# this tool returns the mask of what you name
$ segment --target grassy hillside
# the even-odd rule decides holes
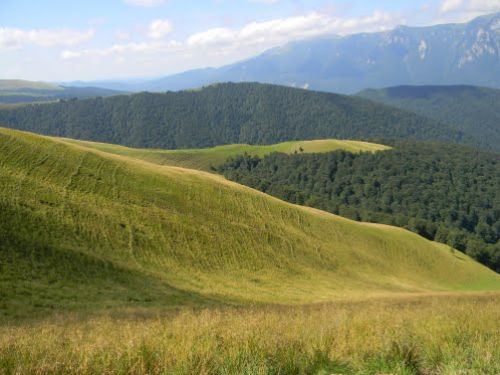
[[[359,223],[316,210],[292,205],[208,173],[157,165],[123,156],[113,155],[58,140],[1,128],[0,133],[0,248],[0,304],[3,317],[41,316],[55,310],[95,310],[137,306],[158,307],[258,302],[289,303],[309,302],[403,292],[500,289],[500,277],[459,252],[452,252],[448,246],[431,242],[408,231],[387,226]]]
[[[412,111],[418,114],[440,122],[471,136],[478,140],[480,146],[500,151],[500,90],[488,88],[469,86],[399,86],[376,90],[373,89],[362,91],[358,96],[406,110]]]
[[[429,239],[445,243],[466,253],[496,271],[500,273],[500,154],[452,144],[400,141],[394,143],[392,149],[384,152],[355,154],[344,152],[287,155],[275,153],[261,158],[248,155],[233,157],[216,169],[229,179],[290,202],[314,207],[357,220],[389,224],[407,228]]]
[[[246,145],[242,144],[218,146],[212,148],[198,149],[165,150],[157,149],[136,149],[123,146],[102,143],[65,139],[65,141],[81,145],[98,150],[120,155],[127,156],[163,165],[169,165],[201,170],[211,170],[209,168],[224,164],[228,158],[246,153],[250,155],[254,155],[262,157],[273,152],[279,152],[288,154],[299,153],[321,153],[342,150],[355,153],[362,152],[371,152],[389,149],[389,147],[379,144],[357,141],[328,139],[324,140],[300,141],[290,141],[277,144],[257,146],[258,145]]]
[[[229,84],[211,86],[196,90],[158,94],[147,93],[61,102],[44,105],[32,105],[0,110],[0,124],[12,128],[35,132],[41,134],[117,144],[131,147],[172,149],[209,147],[227,144],[271,144],[286,141],[336,138],[343,139],[371,140],[385,138],[437,139],[447,141],[475,143],[473,139],[465,138],[462,133],[424,117],[359,98],[279,86],[251,83]]]
[[[58,86],[57,85],[39,81],[16,80],[14,79],[0,79],[0,91],[19,90],[27,89],[28,90],[62,90],[62,87]]]

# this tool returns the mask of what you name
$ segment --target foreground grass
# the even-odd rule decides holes
[[[193,310],[184,310],[166,315],[153,315],[138,311],[121,314],[88,317],[63,316],[46,321],[20,326],[0,327],[0,372],[24,374],[32,373],[131,374],[347,374],[500,374],[500,294],[478,294],[473,295],[447,295],[400,297],[328,304],[321,304],[291,307],[264,307]]]
[[[312,153],[320,153],[341,150],[355,153],[362,152],[372,152],[386,150],[390,147],[379,144],[359,141],[327,139],[321,140],[297,141],[292,141],[269,145],[256,145],[238,144],[218,146],[210,148],[198,149],[163,150],[151,149],[139,149],[103,143],[82,141],[69,139],[64,140],[70,143],[77,144],[90,148],[115,154],[127,156],[151,162],[156,164],[176,166],[201,170],[209,170],[213,166],[217,166],[223,164],[229,157],[239,155],[246,153],[262,157],[273,152],[278,152],[290,154],[297,152]]]

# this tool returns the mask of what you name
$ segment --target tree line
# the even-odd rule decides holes
[[[450,127],[416,114],[360,98],[328,93],[314,92],[288,87],[251,83],[229,83],[209,86],[199,90],[161,93],[145,93],[79,100],[61,100],[57,103],[33,104],[0,110],[0,125],[41,134],[112,143],[128,146],[172,149],[206,147],[233,143],[270,144],[282,141],[329,138],[374,140],[390,136],[402,139],[426,139],[474,143],[473,139]]]
[[[355,154],[343,151],[320,154],[292,154],[273,153],[262,158],[246,154],[231,158],[216,170],[232,180],[293,203],[314,207],[356,220],[389,224],[406,228],[429,239],[448,244],[452,247],[465,252],[478,261],[500,273],[500,154],[481,151],[466,147],[448,144],[421,142],[397,141],[389,151]]]
[[[500,90],[496,89],[461,85],[459,86],[405,86],[391,87],[377,90],[373,89],[366,90],[358,94],[361,97],[416,113],[452,127],[475,137],[478,147],[500,151]]]

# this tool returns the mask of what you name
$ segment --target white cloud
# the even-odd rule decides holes
[[[471,15],[476,16],[481,14],[493,12],[500,11],[500,0],[443,0],[440,7],[440,12],[444,14],[445,13],[458,12],[467,13]]]
[[[81,66],[83,70],[94,66],[103,77],[105,72],[114,76],[121,74],[125,76],[134,74],[141,75],[146,71],[152,75],[164,75],[205,66],[218,66],[253,56],[267,49],[292,41],[329,34],[346,34],[365,31],[376,31],[390,28],[401,23],[401,18],[388,13],[376,12],[364,17],[354,18],[332,17],[322,13],[315,12],[301,16],[282,18],[260,22],[252,22],[239,28],[214,28],[193,34],[181,42],[160,37],[161,33],[153,34],[159,37],[137,42],[117,43],[108,47],[86,49],[68,48],[60,53],[61,65],[74,67]],[[163,31],[169,31],[166,26]]]
[[[67,50],[61,53],[61,57],[64,59],[68,59],[77,58],[82,56],[82,52],[75,51],[71,51]]]
[[[172,27],[171,23],[167,20],[161,20],[159,19],[154,21],[150,23],[148,35],[149,37],[154,39],[158,39],[162,38],[168,34],[172,31]]]
[[[129,5],[144,7],[155,7],[160,5],[164,3],[166,1],[164,0],[124,0],[125,3]]]
[[[385,29],[395,25],[402,20],[390,14],[377,11],[365,17],[345,19],[336,17],[332,17],[319,13],[311,13],[306,15],[286,18],[282,18],[261,22],[252,22],[239,29],[223,28],[213,28],[191,35],[185,42],[169,41],[160,40],[171,31],[172,27],[168,20],[155,20],[149,26],[147,35],[154,40],[142,42],[116,44],[104,49],[66,50],[61,53],[62,59],[67,59],[93,55],[98,56],[106,56],[112,54],[123,54],[131,52],[148,52],[146,53],[181,51],[187,54],[197,54],[200,47],[211,49],[214,55],[227,54],[229,50],[233,52],[241,51],[240,55],[250,54],[250,51],[257,52],[291,41],[333,33],[344,34],[362,31],[375,31]]]
[[[94,30],[90,29],[86,31],[80,31],[68,29],[37,29],[27,30],[16,28],[0,28],[0,47],[15,48],[30,44],[45,47],[50,47],[58,45],[71,46],[85,42],[91,39],[94,35]]]
[[[376,11],[372,15],[359,18],[345,19],[333,17],[318,13],[311,13],[307,15],[273,20],[262,22],[252,22],[240,29],[215,28],[194,34],[188,38],[187,44],[191,46],[227,46],[232,45],[237,46],[259,44],[271,44],[275,45],[293,40],[302,39],[330,33],[345,34],[355,32],[380,30],[395,25],[399,19],[387,13]]]
[[[63,59],[73,59],[88,56],[92,56],[103,57],[113,55],[118,55],[130,53],[158,53],[173,52],[182,48],[182,43],[175,41],[164,42],[160,41],[156,41],[152,42],[129,43],[121,44],[115,44],[107,48],[101,49],[66,50],[65,50],[59,55]]]
[[[445,13],[457,10],[458,9],[463,5],[463,0],[444,0],[442,4],[441,3],[440,11],[443,13]]]
[[[114,36],[115,40],[124,41],[128,40],[130,39],[130,35],[128,32],[124,31],[121,31],[119,30],[115,32]]]

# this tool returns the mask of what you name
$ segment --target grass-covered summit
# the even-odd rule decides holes
[[[340,151],[320,154],[293,154],[273,153],[262,158],[249,155],[241,155],[232,158],[216,169],[229,179],[293,203],[310,206],[357,220],[387,224],[407,228],[429,239],[445,243],[464,252],[500,273],[500,154],[457,145],[437,143],[401,141],[392,144],[393,148],[382,152],[354,154]]]
[[[380,151],[390,149],[390,147],[379,144],[359,141],[327,139],[323,140],[291,141],[268,145],[258,145],[238,144],[217,146],[209,148],[168,150],[158,149],[138,149],[112,144],[65,139],[66,141],[109,153],[127,156],[157,164],[176,166],[201,170],[209,170],[225,163],[228,158],[244,154],[259,156],[264,156],[274,152],[289,154],[295,154],[323,153],[341,150],[353,153]]]
[[[76,309],[95,310],[133,306],[167,306],[261,302],[288,303],[323,301],[336,298],[404,292],[499,289],[500,277],[461,253],[403,230],[388,226],[359,223],[313,209],[292,205],[208,173],[151,164],[128,157],[109,154],[59,140],[11,130],[1,129],[0,134],[0,286],[0,299],[2,316],[18,317],[58,310]]]
[[[81,100],[73,100],[41,105],[32,105],[0,110],[0,123],[7,127],[49,135],[117,144],[134,147],[171,149],[209,147],[227,144],[269,144],[294,140],[307,140],[333,138],[344,139],[373,140],[379,138],[437,139],[447,141],[473,141],[452,128],[421,116],[359,98],[280,86],[251,83],[229,83],[210,86],[197,90],[153,94],[147,93]]]

